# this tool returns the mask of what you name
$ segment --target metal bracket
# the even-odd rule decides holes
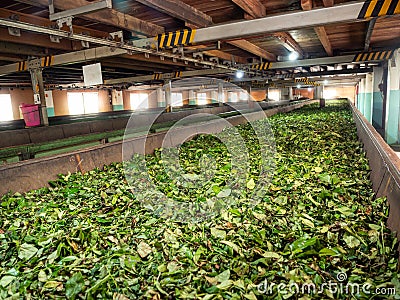
[[[124,42],[123,35],[123,31],[116,31],[118,32],[113,32],[109,34],[112,40],[113,40],[121,44],[121,46]]]
[[[72,35],[73,33],[72,21],[73,17],[67,17],[59,19],[55,22],[57,22],[57,25],[60,30],[62,28],[64,23],[69,27],[70,33],[68,34]]]
[[[21,30],[17,28],[9,27],[8,26],[8,31],[10,35],[19,37],[20,35],[21,37]],[[19,21],[19,15],[15,14],[14,14],[9,17],[10,20]]]
[[[215,62],[213,63],[219,64],[219,58],[217,57],[210,57],[209,60],[211,62]]]
[[[53,0],[49,0],[49,11],[50,13],[49,18],[52,22],[53,21],[69,17],[77,16],[95,12],[101,10],[105,9],[112,8],[112,0],[105,0],[92,3],[86,5],[56,13],[55,14]]]
[[[15,36],[19,37],[21,36],[21,32],[20,29],[16,28],[8,27],[8,32],[11,36]]]
[[[87,41],[81,41],[81,44],[83,48],[89,48],[90,47],[90,43]]]
[[[204,60],[204,58],[203,53],[193,53],[193,58],[198,59],[202,61]]]
[[[29,71],[33,71],[41,68],[41,59],[39,58],[36,58],[28,60],[27,68]]]
[[[182,57],[184,57],[184,48],[181,46],[178,47],[174,48],[173,47],[172,51],[174,54],[178,54]]]
[[[50,38],[51,42],[56,43],[60,43],[61,38],[58,36],[50,35]]]

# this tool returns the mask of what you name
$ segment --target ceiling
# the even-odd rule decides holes
[[[160,33],[192,28],[200,28],[260,18],[299,11],[334,6],[350,2],[343,0],[210,0],[205,1],[195,0],[136,0],[112,0],[112,8],[73,18],[74,33],[84,33],[97,38],[108,38],[110,33],[122,30],[125,41],[155,36]],[[215,41],[192,45],[184,48],[185,56],[191,56],[195,53],[201,53],[205,62],[211,57],[218,57],[220,62],[230,62],[234,65],[257,62],[286,60],[292,50],[298,51],[303,59],[329,57],[398,48],[400,44],[400,14],[376,19],[367,19],[359,22],[339,23],[314,27],[297,28],[284,32],[268,33],[232,39],[221,39],[218,47]],[[7,27],[0,27],[0,65],[6,65],[36,57],[68,53],[85,49],[81,42],[63,38],[57,43],[51,41],[48,35],[22,30],[20,36],[10,35]],[[204,65],[200,63],[182,61],[160,56],[136,53],[104,58],[95,60],[102,63],[103,78],[104,80],[178,71],[204,69]],[[45,27],[56,27],[56,23],[49,20],[48,0],[2,0],[0,4],[0,18],[9,19]],[[44,79],[46,85],[69,84],[83,81],[82,66],[93,62],[88,61],[43,69]],[[308,68],[294,66],[282,69],[270,70],[268,76],[287,74],[306,74],[332,70],[337,71],[353,69],[354,65],[349,63],[347,67],[337,65]],[[0,76],[0,84],[14,86],[30,84],[30,74],[26,71]],[[73,0],[53,0],[57,12],[89,4],[97,1]],[[354,68],[354,73],[360,68],[368,68],[372,65],[367,63]],[[172,49],[163,49],[164,52],[172,53]],[[191,12],[194,16],[188,16],[187,11]],[[99,46],[90,43],[91,48]]]

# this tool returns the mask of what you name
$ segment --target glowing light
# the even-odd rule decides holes
[[[244,77],[244,72],[240,70],[238,70],[235,75],[236,77],[236,78],[240,79]]]
[[[297,88],[300,89],[301,87],[300,83],[299,85],[298,83]]]
[[[297,59],[299,56],[300,55],[296,52],[291,52],[289,56],[289,60],[293,61]]]
[[[323,82],[325,85],[328,84],[328,80],[324,80],[324,82]]]

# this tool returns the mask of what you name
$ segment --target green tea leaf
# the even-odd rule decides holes
[[[84,279],[81,273],[79,272],[77,273],[75,273],[71,278],[70,277],[66,283],[66,297],[69,299],[75,299],[76,296],[81,292],[85,285],[84,283]]]

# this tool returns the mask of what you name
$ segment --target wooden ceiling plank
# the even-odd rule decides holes
[[[125,14],[113,9],[108,9],[88,14],[81,16],[82,18],[92,20],[116,27],[143,34],[149,36],[156,36],[156,35],[164,32],[164,28],[155,24],[142,20],[127,14]],[[84,0],[54,0],[54,5],[57,9],[66,10],[90,4],[91,2]],[[48,6],[48,0],[37,0],[31,4],[41,7]],[[23,3],[26,1],[16,0]]]
[[[213,23],[212,18],[208,15],[189,5],[181,1],[165,0],[135,0],[138,2],[152,8],[167,14],[171,16],[189,23],[194,24],[201,27],[205,27],[210,25]]]

